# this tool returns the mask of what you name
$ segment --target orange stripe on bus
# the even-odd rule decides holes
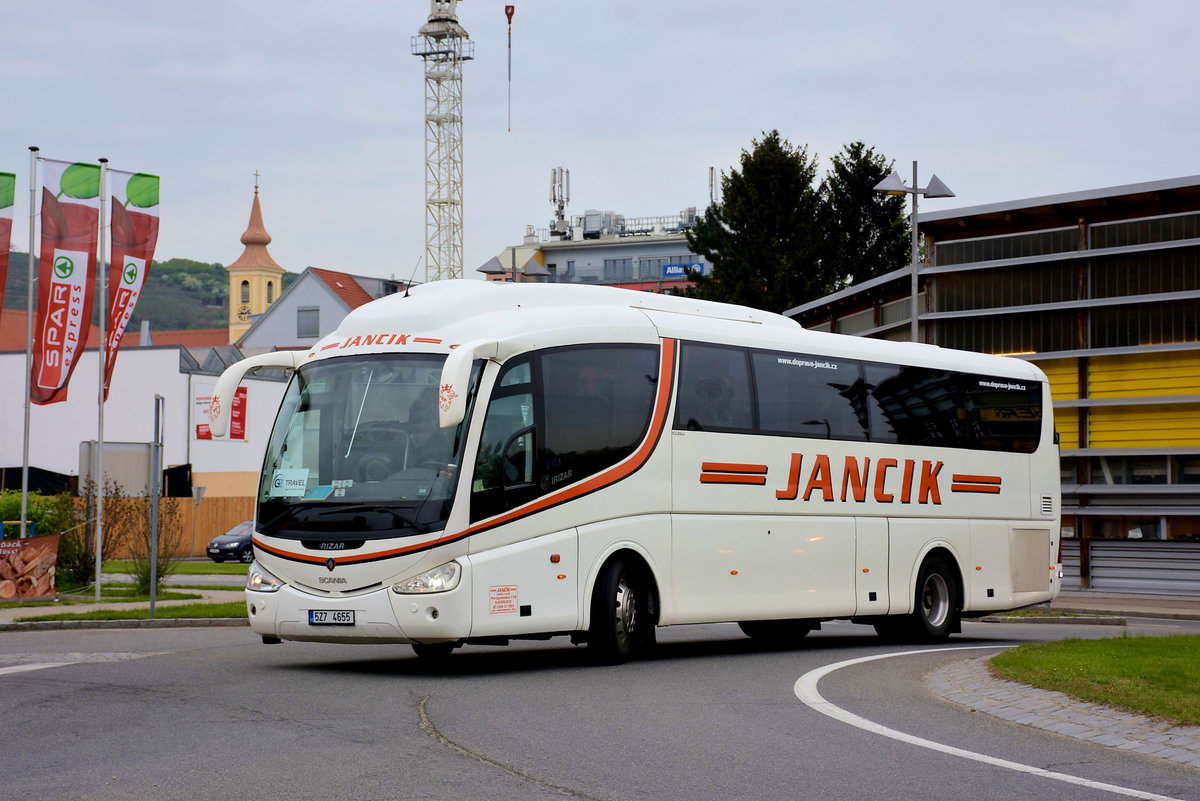
[[[719,473],[706,474],[702,473],[700,477],[700,483],[717,483],[734,484],[765,485],[766,477],[762,476],[729,474],[717,474]]]
[[[951,491],[956,492],[980,493],[989,494],[996,494],[1000,493],[1000,486],[995,485],[951,484]]]
[[[952,481],[958,482],[984,484],[993,484],[997,485],[1001,484],[1002,478],[998,476],[968,475],[966,474],[952,474]]]
[[[765,474],[769,471],[767,465],[704,462],[701,467],[702,472],[750,473],[759,474]]]

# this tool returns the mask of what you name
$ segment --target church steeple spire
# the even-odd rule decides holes
[[[229,272],[229,322],[230,342],[235,343],[250,326],[254,317],[265,312],[279,295],[284,270],[269,254],[267,246],[272,240],[263,222],[258,183],[259,174],[255,170],[255,189],[248,226],[240,239],[245,248],[242,255],[226,268]]]
[[[273,240],[264,226],[256,178],[255,191],[248,226],[239,241],[246,247],[243,253],[228,269],[242,268],[261,268],[265,267],[283,270],[268,253],[266,246]]]

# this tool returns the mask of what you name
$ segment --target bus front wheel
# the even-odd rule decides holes
[[[910,615],[890,617],[875,624],[876,632],[885,639],[927,643],[943,642],[958,628],[961,603],[958,597],[958,587],[953,570],[942,556],[932,555],[925,559],[918,574],[914,602],[914,610]]]
[[[613,665],[623,663],[654,641],[654,623],[649,612],[649,592],[639,573],[619,557],[608,564],[599,578],[593,596],[590,627],[588,631],[588,646],[599,664]]]

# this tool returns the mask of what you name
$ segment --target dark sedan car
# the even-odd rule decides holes
[[[237,525],[224,534],[212,539],[207,548],[207,555],[214,561],[219,563],[228,560],[236,560],[249,564],[253,559],[253,552],[251,544],[251,538],[253,531],[253,521],[247,521]]]

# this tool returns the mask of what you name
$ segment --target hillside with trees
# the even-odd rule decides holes
[[[228,289],[228,273],[222,264],[200,262],[178,257],[161,262],[154,261],[146,285],[129,324],[129,331],[136,331],[144,320],[150,320],[152,330],[219,328],[227,327]],[[27,302],[27,253],[11,252],[7,281],[4,290],[3,308],[25,309]],[[286,289],[298,274],[284,273],[281,289]],[[99,318],[93,313],[94,322]]]

